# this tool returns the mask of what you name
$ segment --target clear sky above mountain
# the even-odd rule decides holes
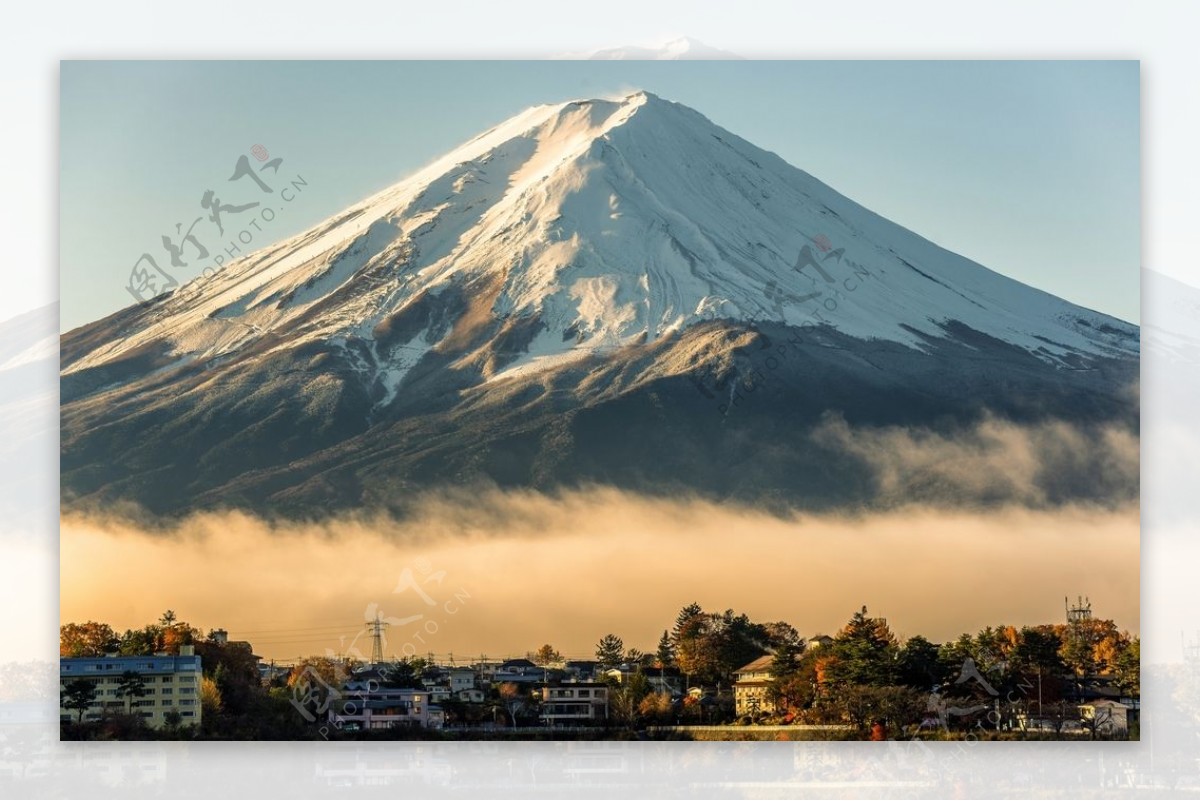
[[[302,175],[308,185],[245,250],[289,236],[402,178],[462,142],[531,105],[645,89],[693,107],[727,129],[777,154],[869,208],[964,256],[1079,304],[1135,322],[1139,321],[1139,78],[1137,62],[530,62],[69,62],[62,64],[61,213],[62,326],[65,331],[132,303],[125,287],[133,264],[148,251],[165,267],[171,259],[159,240],[208,211],[200,206],[203,193],[214,189],[224,204],[254,200],[249,182],[227,183],[238,158],[258,143],[283,160],[278,175]],[[204,240],[213,251],[237,233],[231,227]],[[196,276],[202,264],[194,259],[174,272],[182,281]]]

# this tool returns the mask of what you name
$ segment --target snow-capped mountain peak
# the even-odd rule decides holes
[[[131,501],[165,514],[228,505],[309,515],[367,507],[398,508],[413,487],[477,483],[542,488],[596,484],[667,493],[685,491],[805,507],[892,501],[829,415],[853,425],[970,431],[984,417],[1137,427],[1138,329],[996,274],[870,212],[812,177],[679,104],[640,92],[618,98],[583,100],[532,107],[465,143],[415,174],[297,236],[245,256],[170,294],[63,335],[61,349],[63,503]],[[1051,471],[1046,499],[1107,502],[1108,484],[1075,485]],[[964,502],[995,500],[986,490]]]
[[[476,137],[408,178],[297,236],[228,264],[213,277],[196,279],[144,313],[140,327],[67,365],[65,373],[92,368],[161,341],[179,362],[223,360],[251,348],[268,354],[319,342],[348,348],[376,339],[379,328],[452,289],[460,293],[488,336],[474,336],[462,355],[469,358],[486,340],[506,352],[484,372],[489,380],[669,336],[703,320],[772,321],[795,327],[825,326],[858,339],[896,341],[919,351],[955,323],[1027,350],[1048,361],[1065,363],[1079,355],[1109,355],[1137,350],[1133,329],[998,275],[940,248],[862,208],[797,168],[720,128],[695,111],[643,91],[616,99],[590,99],[533,107]],[[464,325],[418,331],[392,352],[374,348],[368,374],[386,373],[392,386],[428,350],[462,348]],[[516,321],[525,321],[517,353],[510,334]]]

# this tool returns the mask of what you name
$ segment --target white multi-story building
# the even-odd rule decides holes
[[[471,669],[465,668],[453,668],[448,671],[448,682],[449,688],[452,693],[457,694],[461,691],[474,689],[476,685],[475,673]]]
[[[547,725],[588,725],[606,720],[608,716],[608,685],[600,682],[579,682],[545,686],[542,689],[541,717]]]
[[[168,713],[178,712],[180,725],[199,725],[201,721],[200,685],[202,674],[201,660],[191,645],[182,645],[179,655],[81,657],[60,659],[60,693],[68,683],[80,679],[91,681],[97,686],[93,704],[83,714],[83,721],[97,721],[107,713],[129,711],[142,717],[149,726],[157,728],[166,725]],[[138,674],[143,681],[146,694],[141,697],[123,698],[117,691],[126,671]],[[78,720],[78,712],[61,706],[64,697],[60,694],[60,720],[65,722]]]

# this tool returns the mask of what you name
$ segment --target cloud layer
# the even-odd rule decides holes
[[[884,506],[927,504],[946,507],[1014,504],[1035,508],[1047,508],[1084,499],[1109,509],[1135,503],[1139,494],[1139,439],[1133,431],[1114,425],[1084,427],[1058,420],[1024,425],[989,417],[970,429],[946,433],[903,427],[872,428],[852,427],[840,418],[828,418],[813,436],[818,445],[858,458],[868,465],[877,482],[878,502]]]
[[[904,634],[946,638],[987,625],[1050,622],[1061,618],[1063,595],[1090,595],[1097,613],[1135,631],[1138,627],[1138,518],[1136,506],[1037,510],[1009,507],[979,513],[916,507],[875,514],[778,516],[765,510],[683,499],[667,501],[608,489],[548,496],[530,492],[427,495],[406,520],[346,518],[317,523],[268,522],[242,513],[200,514],[152,535],[128,520],[67,515],[62,522],[62,620],[100,619],[120,628],[148,623],[169,607],[194,626],[227,628],[232,636],[250,640],[259,654],[282,659],[308,653],[370,651],[363,623],[377,613],[390,620],[388,653],[522,654],[548,641],[569,655],[587,656],[604,633],[616,632],[631,646],[650,650],[681,606],[694,600],[709,608],[734,608],[765,620],[786,619],[806,634],[833,631],[864,603]]]

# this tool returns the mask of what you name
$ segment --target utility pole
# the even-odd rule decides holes
[[[1042,707],[1043,703],[1042,692],[1042,668],[1040,664],[1038,667],[1038,680],[1039,724],[1039,731],[1041,730],[1043,717],[1043,711]]]

